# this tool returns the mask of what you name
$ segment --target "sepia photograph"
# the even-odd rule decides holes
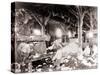
[[[14,2],[12,3],[11,4],[11,72],[15,73],[42,72],[61,71],[77,70],[92,69],[97,69],[98,65],[98,60],[97,62],[98,56],[98,25],[97,14],[98,8],[94,6],[89,6],[71,5],[53,4],[45,3],[41,3],[21,2]]]

